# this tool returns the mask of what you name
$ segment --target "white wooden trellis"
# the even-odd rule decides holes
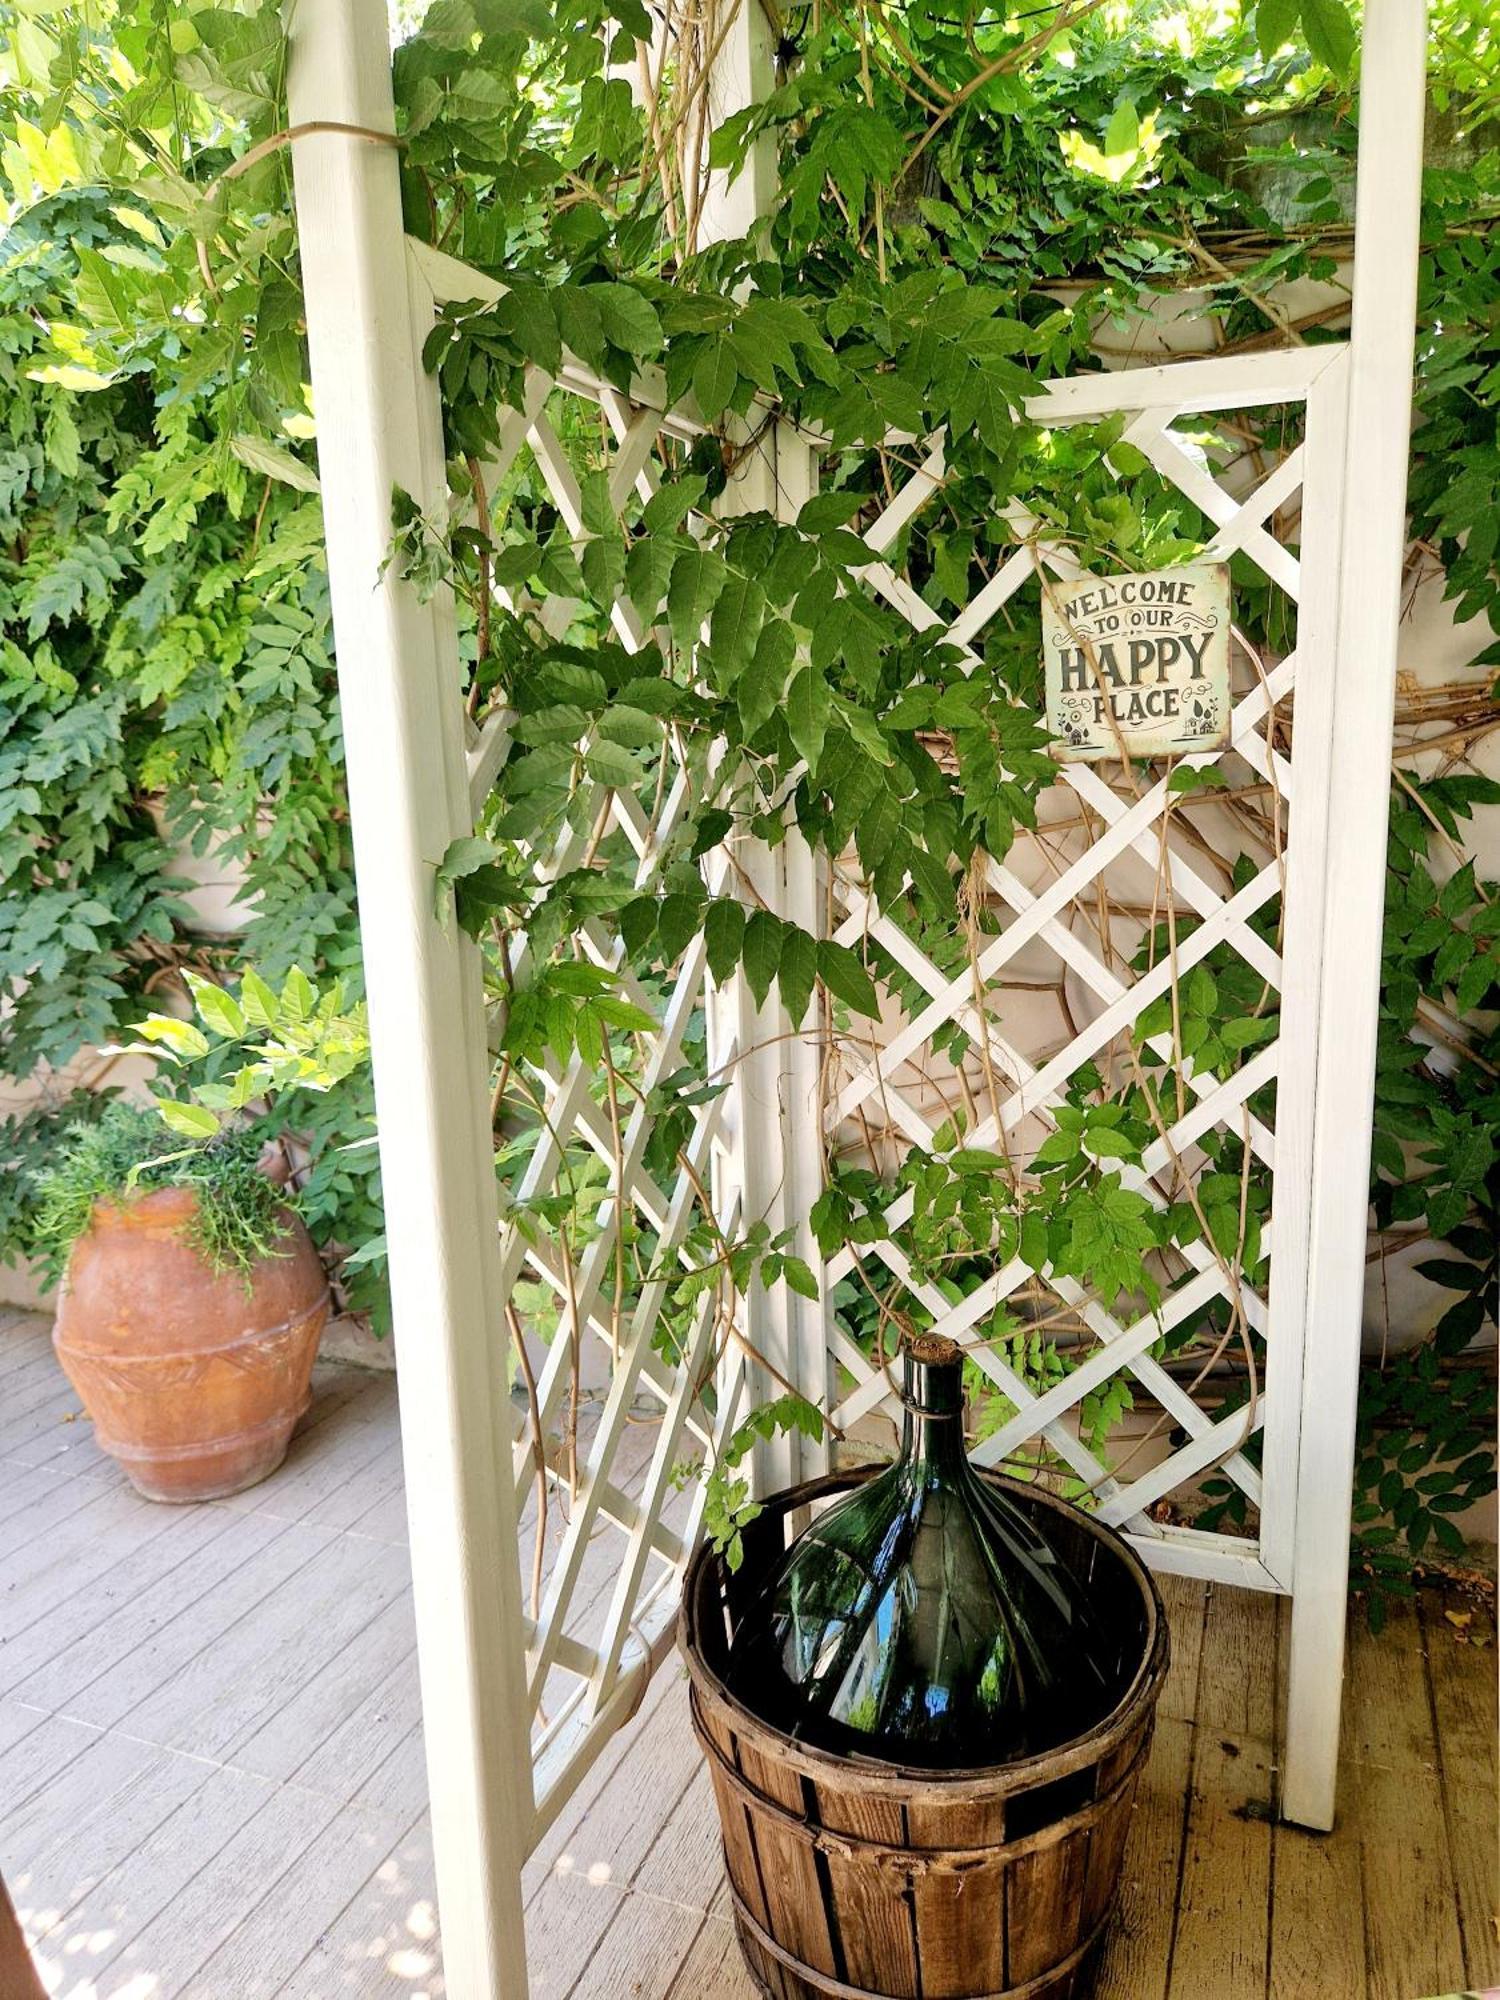
[[[1160,1566],[1293,1593],[1286,1816],[1317,1827],[1332,1824],[1397,593],[1401,549],[1422,112],[1423,10],[1400,0],[1368,0],[1362,107],[1381,144],[1361,154],[1357,226],[1361,273],[1348,346],[1071,380],[1040,390],[1032,412],[1056,424],[1127,409],[1132,440],[1219,525],[1217,549],[1238,548],[1301,598],[1296,655],[1238,701],[1234,747],[1275,776],[1292,803],[1285,932],[1279,957],[1250,929],[1248,917],[1281,887],[1267,869],[1225,898],[1163,832],[1161,787],[1128,804],[1086,768],[1065,776],[1106,829],[1060,880],[1041,888],[992,862],[987,883],[1007,918],[980,958],[989,977],[1027,940],[1057,953],[1100,1010],[1068,1047],[1034,1062],[883,912],[844,865],[826,885],[797,840],[737,857],[769,906],[813,928],[826,888],[845,938],[871,931],[931,1000],[883,1046],[845,1066],[830,1121],[876,1091],[910,1141],[930,1142],[931,1122],[898,1073],[902,1055],[947,1020],[986,1038],[1011,1090],[1000,1123],[1045,1116],[1059,1086],[1147,1003],[1152,974],[1128,983],[1061,920],[1092,874],[1129,851],[1156,861],[1199,924],[1186,949],[1224,942],[1282,991],[1282,1034],[1225,1085],[1198,1082],[1172,1142],[1179,1151],[1276,1075],[1275,1127],[1251,1135],[1277,1176],[1270,1296],[1244,1300],[1268,1344],[1261,1468],[1240,1454],[1242,1414],[1213,1426],[1151,1358],[1155,1322],[1121,1325],[1099,1302],[1073,1297],[1100,1344],[1065,1384],[1039,1398],[989,1353],[976,1355],[1017,1407],[992,1451],[1039,1433],[1096,1486],[1105,1508]],[[451,840],[466,833],[506,749],[504,717],[466,741],[451,606],[421,603],[386,565],[396,485],[438,512],[445,503],[439,399],[419,360],[436,301],[483,296],[488,280],[403,239],[393,151],[367,135],[393,129],[384,11],[377,0],[308,0],[293,16],[292,119],[295,165],[400,1347],[400,1383],[434,1835],[448,1979],[465,1996],[525,1994],[520,1864],[588,1761],[630,1712],[662,1651],[702,1497],[669,1501],[669,1472],[681,1438],[707,1443],[766,1382],[732,1362],[713,1427],[686,1385],[711,1336],[705,1308],[686,1370],[674,1374],[652,1353],[653,1287],[642,1291],[587,1454],[583,1486],[535,1624],[525,1615],[516,1550],[530,1463],[505,1391],[506,1299],[521,1269],[570,1298],[581,1331],[610,1337],[598,1307],[606,1228],[567,1273],[544,1244],[493,1224],[484,1014],[476,953],[434,914],[433,873]],[[706,1200],[726,1230],[748,1215],[798,1219],[815,1188],[817,1079],[805,1045],[779,1039],[742,990],[711,1006],[712,1058],[737,1084],[699,1113],[684,1173],[660,1185],[641,1169],[644,1114],[630,1122],[604,1209],[629,1203],[670,1251]],[[1221,493],[1173,435],[1181,414],[1306,400],[1307,443],[1246,501]],[[1126,1368],[1187,1433],[1164,1465],[1113,1485],[1062,1420],[1082,1385]],[[819,1312],[749,1301],[743,1324],[760,1351],[816,1397],[838,1378],[846,1416],[879,1403],[887,1385]],[[568,364],[554,386],[598,402],[614,434],[616,494],[644,478],[656,432],[692,432],[648,373],[625,396]],[[1258,1505],[1255,1542],[1157,1527],[1150,1503],[1229,1450],[1223,1468]],[[923,627],[932,615],[882,562],[883,549],[934,492],[943,461],[938,440],[871,535],[869,585]],[[813,481],[809,442],[778,424],[772,465],[752,459],[742,503],[793,512]],[[1067,570],[1012,510],[1018,553],[948,628],[966,646],[1038,561]],[[577,505],[539,381],[505,448],[531,451],[565,521]],[[576,1066],[544,1078],[553,1131],[608,1152],[591,1093]],[[686,951],[654,1041],[657,1068],[670,1066],[703,988],[702,941]],[[626,795],[601,791],[598,808],[633,846],[646,885],[678,802],[651,819]],[[642,1393],[663,1419],[637,1493],[612,1477],[633,1398]],[[617,1538],[618,1570],[586,1632],[573,1620],[593,1527]],[[928,1304],[964,1338],[1019,1274],[1004,1270],[964,1305]],[[1209,1258],[1170,1295],[1168,1313],[1196,1311],[1225,1281]],[[1298,687],[1292,769],[1267,743],[1266,715]],[[1300,484],[1304,527],[1297,564],[1267,526]],[[555,1343],[537,1385],[544,1412],[560,1406],[566,1342]],[[626,646],[649,637],[623,599],[611,621]],[[530,1169],[539,1190],[557,1161],[544,1143]],[[786,1449],[761,1474],[792,1477],[800,1458]],[[903,1250],[892,1240],[877,1250],[899,1277]],[[1165,1163],[1147,1154],[1144,1190]]]

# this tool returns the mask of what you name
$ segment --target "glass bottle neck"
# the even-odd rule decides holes
[[[908,1405],[904,1413],[902,1459],[929,1476],[950,1476],[965,1466],[966,1458],[962,1412],[935,1412],[914,1408]]]
[[[963,1371],[962,1355],[954,1343],[927,1335],[910,1341],[904,1352],[903,1393],[905,1412],[902,1447],[902,1459],[932,1475],[950,1475],[965,1463]]]

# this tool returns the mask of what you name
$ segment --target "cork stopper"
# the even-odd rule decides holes
[[[903,1347],[904,1375],[903,1400],[910,1409],[929,1415],[942,1416],[961,1415],[963,1407],[962,1352],[956,1342],[939,1335],[924,1333],[907,1337]]]

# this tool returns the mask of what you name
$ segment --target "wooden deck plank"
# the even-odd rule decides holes
[[[1187,1829],[1187,1804],[1191,1790],[1194,1729],[1207,1603],[1207,1587],[1197,1580],[1164,1575],[1157,1579],[1169,1617],[1172,1654],[1147,1768],[1142,1775],[1123,1862],[1119,1901],[1100,1956],[1098,1982],[1100,1992],[1130,1994],[1133,2000],[1164,2000]]]
[[[98,1740],[98,1731],[72,1720],[30,1710],[17,1703],[0,1705],[11,1741],[0,1755],[0,1797],[7,1820],[55,1782],[59,1773]]]
[[[596,1948],[576,1977],[564,1985],[549,1956],[540,1961],[533,1983],[531,2000],[620,2000],[621,1995],[658,1995],[668,1993],[705,1922],[703,1913],[640,1893],[619,1894],[618,1907],[609,1908],[609,1901],[618,1893],[607,1888],[575,1888],[575,1895],[604,1901],[607,1915]]]
[[[95,1809],[82,1811],[70,1825],[55,1825],[27,1837],[24,1820],[17,1822],[19,1844],[13,1855],[0,1845],[0,1859],[12,1888],[25,1884],[23,1919],[33,1939],[52,1934],[73,1913],[86,1906],[101,1882],[130,1861],[131,1856],[214,1776],[212,1768],[173,1753],[157,1751],[134,1779],[110,1791],[107,1766],[101,1773],[101,1795]],[[102,1736],[75,1761],[74,1771],[95,1768],[107,1742],[120,1743]],[[115,1901],[111,1923],[128,1922],[132,1914],[127,1896]]]
[[[385,1691],[391,1679],[414,1652],[415,1630],[409,1584],[398,1570],[402,1587],[348,1640],[265,1718],[257,1717],[224,1747],[225,1760],[264,1776],[287,1780],[304,1768],[343,1721],[372,1696]],[[345,1800],[353,1794],[339,1791],[329,1795]]]
[[[0,1440],[4,1439],[11,1427],[23,1417],[47,1404],[62,1399],[77,1408],[81,1400],[53,1354],[46,1360],[26,1369],[16,1371],[0,1385]]]
[[[342,1811],[321,1830],[283,1874],[254,1888],[235,1928],[198,1968],[194,1980],[195,2000],[276,2000],[304,1962],[367,1888],[401,1838],[403,1829],[370,1814]],[[315,1989],[326,2000],[331,1986]]]
[[[599,1888],[628,1889],[697,1773],[700,1755],[688,1724],[685,1695],[679,1684],[676,1700],[664,1700],[649,1731],[639,1735],[602,1791],[527,1904],[528,1937],[540,1991],[566,1993],[583,1972],[617,1914],[617,1896],[588,1893]],[[683,1938],[683,1952],[690,1946],[696,1926]],[[652,1810],[641,1812],[642,1799],[652,1800]]]
[[[1274,1606],[1246,1592],[1215,1586],[1209,1590],[1199,1677],[1188,1823],[1171,1956],[1170,1993],[1223,2000],[1264,2000],[1269,1954],[1271,1815],[1273,1811],[1276,1637]]]
[[[682,1905],[700,1916],[711,1909],[723,1891],[724,1879],[717,1810],[707,1768],[700,1761],[688,1786],[630,1884],[633,1891]]]
[[[116,1724],[206,1648],[218,1642],[289,1574],[314,1560],[330,1539],[326,1531],[305,1529],[274,1520],[245,1520],[217,1548],[208,1577],[184,1565],[79,1641],[34,1678],[41,1692],[59,1707],[101,1727]],[[18,1691],[29,1696],[30,1681]]]
[[[400,1437],[387,1435],[384,1445],[348,1478],[308,1509],[302,1518],[313,1525],[323,1525],[345,1533],[361,1533],[373,1539],[397,1540],[390,1536],[370,1536],[370,1531],[362,1526],[363,1521],[393,1499],[399,1503],[404,1524],[403,1468]]]
[[[193,1510],[138,1504],[79,1424],[61,1448],[41,1430],[0,1466],[0,1506],[26,1533],[5,1538],[0,1606],[0,1859],[60,1991],[116,1999],[221,2000],[410,2000],[441,1994],[393,1382],[345,1368],[318,1369],[315,1400],[283,1472],[251,1495]],[[1273,1600],[1166,1578],[1175,1655],[1126,1853],[1120,1904],[1095,1991],[1114,2000],[1298,2000],[1313,1990],[1361,2000],[1419,2000],[1472,1983],[1500,1974],[1484,1956],[1492,1867],[1493,1651],[1462,1643],[1435,1601],[1421,1627],[1354,1641],[1343,1824],[1328,1840],[1271,1825],[1277,1608]],[[753,2000],[728,1918],[713,1805],[687,1725],[682,1672],[670,1661],[544,1837],[525,1875],[538,2000]],[[592,1633],[612,1589],[622,1538],[604,1526],[587,1549],[570,1629]],[[615,1471],[624,1491],[638,1486],[656,1434],[642,1426]],[[51,1352],[35,1339],[5,1373],[33,1384]],[[561,1505],[548,1523],[549,1552],[562,1533]]]
[[[280,2000],[419,2000],[439,2000],[446,1990],[441,1971],[429,1828],[424,1815],[394,1846],[279,1989]]]
[[[202,1531],[182,1530],[180,1510],[150,1504],[132,1492],[93,1486],[92,1482],[68,1482],[71,1487],[91,1495],[86,1504],[68,1513],[56,1532],[33,1532],[28,1548],[11,1560],[0,1593],[6,1632],[18,1637],[72,1600],[93,1601],[96,1590],[103,1592],[118,1568],[131,1561],[150,1563],[155,1543],[173,1546],[172,1537],[202,1540]]]
[[[1422,1592],[1420,1611],[1453,1884],[1456,1892],[1467,1985],[1476,1990],[1500,1985],[1500,1882],[1497,1878],[1493,1809],[1496,1793],[1497,1732],[1494,1617],[1482,1606],[1448,1604],[1435,1589]]]
[[[346,1369],[326,1373],[318,1384],[315,1402],[292,1439],[285,1461],[277,1473],[231,1502],[246,1513],[270,1513],[285,1519],[304,1521],[317,1505],[342,1488],[390,1444],[391,1405],[390,1390],[384,1379],[360,1370]]]
[[[397,1595],[409,1587],[404,1555],[375,1544],[336,1537],[309,1563],[298,1568],[225,1633],[125,1714],[123,1727],[169,1746],[217,1759],[226,1756],[232,1742],[253,1733],[290,1700]]]
[[[428,1794],[425,1748],[418,1703],[418,1716],[413,1726],[353,1795],[352,1803],[361,1809],[399,1818],[411,1811],[425,1810]]]
[[[1365,1995],[1369,1986],[1358,1844],[1349,1831],[1350,1802],[1355,1798],[1355,1781],[1346,1747],[1339,1770],[1344,1829],[1338,1836],[1316,1833],[1279,1821],[1272,1828],[1272,1902],[1271,1947],[1267,2000],[1300,2000],[1312,1990]],[[1280,1657],[1284,1662],[1290,1642],[1291,1604],[1285,1597],[1276,1603]],[[1277,1708],[1277,1754],[1280,1767],[1285,1743],[1284,1689]]]
[[[88,1974],[101,2000],[127,2000],[132,1993],[207,1994],[198,1974],[204,1960],[238,1928],[246,1899],[292,1872],[309,1844],[338,1813],[338,1803],[288,1787],[274,1789],[259,1807],[140,1930],[88,1958]]]
[[[357,1704],[291,1775],[301,1785],[353,1801],[398,1748],[420,1727],[420,1700],[414,1647],[391,1671],[386,1681]],[[416,1817],[415,1808],[403,1823]],[[425,1803],[425,1789],[419,1802]]]
[[[1414,1606],[1397,1601],[1377,1638],[1357,1611],[1351,1620],[1349,1697],[1345,1708],[1354,1796],[1341,1804],[1357,1831],[1361,1859],[1369,2000],[1401,2000],[1456,1992],[1463,1985],[1463,1947],[1426,1682],[1421,1630]]]
[[[745,1967],[731,1922],[712,1915],[706,1917],[664,2000],[759,2000],[759,1995]]]
[[[33,1953],[46,1983],[56,1978],[70,2000],[93,2000],[95,1977],[159,1916],[170,1910],[193,1882],[266,1802],[273,1788],[245,1773],[211,1769],[185,1800],[150,1829],[115,1866],[99,1876],[81,1898],[33,1934]]]
[[[89,1738],[25,1803],[8,1804],[0,1823],[0,1864],[9,1864],[8,1877],[14,1884],[16,1867],[41,1876],[57,1888],[45,1867],[58,1847],[76,1839],[79,1828],[134,1787],[163,1754],[154,1747],[111,1733],[89,1732]]]
[[[1169,1715],[1158,1721],[1150,1757],[1139,1788],[1123,1862],[1119,1901],[1100,1956],[1098,1986],[1102,1994],[1130,1995],[1130,2000],[1165,2000],[1178,1896],[1181,1880],[1192,1774],[1193,1732],[1191,1724]]]
[[[48,1589],[43,1599],[28,1594],[19,1604],[5,1603],[0,1634],[0,1691],[21,1690],[24,1698],[49,1706],[61,1684],[58,1675],[44,1672],[80,1641],[89,1641],[93,1659],[109,1644],[107,1625],[120,1612],[127,1612],[132,1632],[139,1634],[147,1600],[174,1579],[177,1593],[205,1591],[216,1572],[208,1547],[231,1530],[232,1519],[211,1509],[176,1509],[164,1532],[118,1554],[102,1575],[93,1575],[86,1590],[66,1590],[70,1579],[63,1575],[63,1595]]]
[[[75,1391],[64,1380],[60,1388],[51,1387],[46,1395],[25,1409],[9,1416],[0,1411],[0,1457],[31,1465],[44,1465],[86,1444],[92,1448],[92,1434]]]
[[[20,1370],[35,1366],[44,1358],[55,1362],[51,1340],[50,1321],[43,1317],[28,1315],[15,1315],[0,1323],[0,1380]]]

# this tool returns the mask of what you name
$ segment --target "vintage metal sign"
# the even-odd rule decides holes
[[[1042,617],[1047,719],[1059,760],[1080,761],[1122,757],[1159,757],[1223,747],[1229,741],[1229,572],[1226,563],[1205,563],[1156,572],[1044,583]]]

